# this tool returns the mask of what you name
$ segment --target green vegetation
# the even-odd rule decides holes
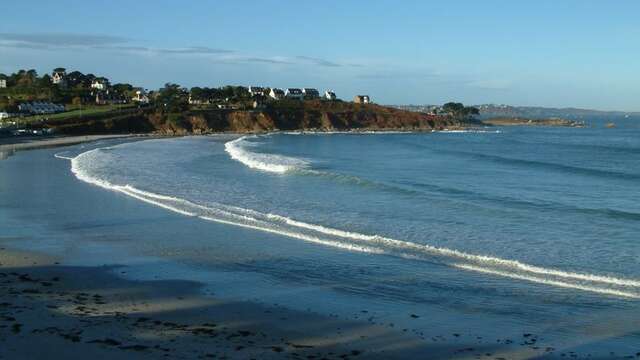
[[[84,74],[78,71],[73,71],[65,75],[63,81],[59,84],[53,84],[51,75],[45,74],[40,77],[34,69],[29,70],[21,70],[10,75],[0,74],[0,78],[6,79],[7,87],[0,89],[0,109],[9,112],[17,112],[19,103],[34,101],[45,101],[59,104],[72,105],[90,105],[96,103],[96,95],[99,91],[90,87],[94,80],[101,80],[105,82],[110,99],[122,99],[131,98],[134,92],[133,86],[129,84],[116,84],[112,86],[108,86],[108,79],[90,74]],[[64,74],[65,68],[55,68],[53,73],[59,72]]]
[[[471,118],[476,115],[479,115],[479,109],[473,107],[469,107],[465,106],[461,103],[452,102],[448,102],[442,106],[442,109],[446,114],[451,116],[456,119],[467,119]]]
[[[138,107],[136,104],[119,104],[115,105],[91,105],[85,106],[71,105],[66,107],[69,110],[61,113],[51,114],[34,115],[11,119],[14,120],[18,119],[22,123],[26,123],[43,120],[63,120],[80,119],[84,117],[96,114],[112,112],[116,113],[119,111]]]
[[[155,97],[155,105],[157,110],[162,113],[180,113],[188,110],[189,104],[188,102],[189,96],[188,90],[176,84],[168,83],[158,91]]]
[[[196,87],[191,88],[190,93],[191,99],[203,103],[212,103],[225,101],[226,102],[235,102],[251,100],[251,95],[246,87],[238,86],[228,86],[230,85],[218,88]]]
[[[437,114],[414,113],[378,105],[319,99],[295,100],[287,98],[276,100],[268,96],[269,88],[262,89],[262,94],[251,94],[248,88],[242,86],[204,87],[186,88],[174,83],[166,83],[161,89],[147,93],[126,83],[111,84],[107,78],[75,71],[68,72],[63,68],[56,68],[49,74],[39,76],[35,70],[22,70],[7,76],[0,73],[0,78],[6,79],[7,88],[0,89],[0,111],[18,112],[18,105],[26,102],[41,101],[64,105],[66,111],[53,114],[26,115],[8,118],[18,126],[35,129],[52,128],[57,132],[67,134],[83,134],[141,132],[155,132],[165,134],[200,134],[221,131],[256,132],[280,129],[296,130],[365,129],[379,130],[384,129],[423,130],[465,127],[477,113],[478,109],[451,102],[444,105]],[[30,112],[46,112],[59,110],[49,104],[30,104]]]

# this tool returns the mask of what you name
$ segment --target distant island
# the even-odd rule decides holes
[[[601,118],[634,116],[640,116],[639,112],[606,111],[575,108],[555,108],[527,106],[517,106],[490,104],[483,104],[481,105],[474,105],[479,111],[478,117],[481,119],[500,118],[513,118],[530,119],[534,120],[539,119],[547,119],[556,118],[572,120],[580,120],[597,117]],[[437,113],[442,107],[438,105],[391,105],[401,110],[431,113]]]

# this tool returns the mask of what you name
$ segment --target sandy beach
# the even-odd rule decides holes
[[[95,141],[109,139],[125,138],[130,137],[139,136],[141,135],[121,134],[113,134],[109,135],[95,135],[73,136],[36,137],[0,137],[0,151],[16,151],[50,147],[66,146]]]
[[[35,150],[20,152],[0,163],[0,219],[4,232],[0,234],[0,359],[94,358],[98,359],[161,358],[196,359],[214,358],[239,359],[399,359],[416,358],[439,359],[480,359],[577,358],[590,356],[589,343],[616,341],[634,332],[634,312],[619,306],[620,313],[596,311],[587,316],[562,315],[537,328],[503,317],[485,316],[469,306],[444,306],[449,299],[443,296],[411,306],[396,306],[412,300],[399,297],[377,301],[351,301],[359,290],[339,283],[343,272],[372,273],[373,292],[386,290],[379,285],[391,279],[375,273],[388,267],[389,259],[334,251],[322,246],[311,246],[273,235],[202,221],[197,218],[168,212],[164,209],[78,181],[69,168],[68,159],[53,156],[61,151],[74,157],[74,149],[45,149],[49,147],[110,138],[108,136],[55,138],[18,144]],[[170,142],[215,141],[208,137],[142,142],[135,144],[153,147],[143,154],[156,154]],[[544,328],[588,329],[588,337],[560,338]],[[325,279],[312,272],[309,281],[297,273],[315,269],[323,273],[332,268],[335,274]],[[335,263],[353,260],[354,266],[335,272]],[[257,265],[273,271],[271,277],[255,273]],[[597,328],[602,323],[611,324],[609,318],[626,320],[618,324]],[[624,356],[636,356],[635,346],[619,353]],[[206,158],[197,162],[199,167],[217,162]],[[177,154],[172,151],[161,158],[163,163]],[[340,290],[318,301],[318,294],[329,294],[334,289]],[[421,277],[430,281],[438,275],[427,273]],[[364,293],[367,300],[377,294]],[[111,136],[116,143],[123,136]],[[301,256],[312,258],[300,263]],[[91,146],[75,151],[86,152]]]
[[[91,358],[97,359],[182,358],[236,358],[240,359],[297,358],[308,359],[405,358],[409,355],[448,358],[455,350],[448,346],[427,346],[419,336],[361,321],[351,321],[237,301],[223,301],[199,295],[199,283],[184,281],[128,281],[117,277],[114,273],[125,269],[109,267],[73,267],[60,265],[56,258],[31,252],[15,251],[2,248],[0,252],[0,359]],[[488,353],[486,349],[459,347],[459,351]]]

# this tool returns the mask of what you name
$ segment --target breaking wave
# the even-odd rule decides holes
[[[285,173],[291,171],[304,169],[308,167],[308,162],[304,160],[280,155],[252,152],[246,148],[256,145],[246,140],[252,138],[256,138],[256,136],[250,137],[242,137],[225,143],[225,151],[229,154],[231,158],[242,163],[250,168],[275,173]]]
[[[71,160],[71,169],[77,178],[83,181],[109,190],[116,191],[137,199],[186,216],[195,217],[203,220],[243,227],[276,234],[317,244],[351,251],[400,257],[439,263],[461,270],[530,282],[560,288],[567,288],[604,295],[635,299],[640,299],[640,279],[622,278],[611,276],[566,271],[523,263],[519,261],[490,256],[472,254],[456,250],[373,235],[352,232],[300,221],[281,215],[261,212],[230,205],[211,203],[206,206],[184,199],[145,191],[129,185],[114,184],[106,180],[90,175],[90,165],[96,161],[102,149],[96,149],[82,153]],[[257,168],[267,168],[274,172],[283,172],[303,165],[297,161],[292,165],[282,163],[282,159],[292,159],[274,155],[266,155],[264,159],[242,149],[244,137],[225,145],[228,152],[230,147],[235,155]]]

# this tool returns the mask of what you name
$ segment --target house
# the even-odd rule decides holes
[[[318,90],[313,88],[304,88],[302,91],[304,95],[304,98],[309,100],[314,99],[316,99],[320,97]]]
[[[6,112],[0,112],[0,120],[4,119],[9,118],[9,114]]]
[[[207,105],[211,104],[211,100],[209,99],[198,98],[194,97],[190,94],[188,99],[188,103],[191,105]]]
[[[6,79],[0,79],[0,88],[6,88],[7,86]]]
[[[248,89],[249,92],[251,96],[264,96],[265,94],[265,90],[263,87],[251,86]]]
[[[269,95],[272,99],[279,100],[283,99],[285,97],[285,93],[282,89],[276,88],[272,88],[270,91]]]
[[[145,91],[140,89],[135,92],[136,96],[132,97],[132,101],[141,104],[147,104],[149,103],[149,99]]]
[[[324,99],[329,100],[336,100],[336,93],[331,90],[326,90],[324,94]]]
[[[301,89],[297,88],[288,88],[285,93],[285,97],[292,99],[296,99],[300,100],[304,99],[304,95]]]
[[[91,87],[92,89],[101,90],[105,90],[108,88],[109,84],[108,80],[104,78],[97,78],[93,80],[92,79]]]
[[[53,70],[51,78],[53,84],[61,85],[61,86],[66,84],[66,69],[62,68],[57,68]]]
[[[219,104],[217,105],[218,109],[229,110],[236,110],[240,108],[237,104]]]
[[[126,103],[126,99],[120,96],[114,95],[116,94],[110,94],[107,90],[106,92],[96,91],[95,94],[95,102],[97,105],[120,104],[124,104]]]
[[[370,99],[368,95],[356,95],[354,98],[353,102],[359,104],[368,104],[370,103]]]

